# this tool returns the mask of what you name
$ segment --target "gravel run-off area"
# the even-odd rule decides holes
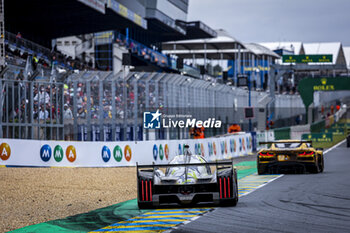
[[[120,168],[12,168],[0,167],[0,232],[5,232],[26,226],[90,211],[124,201],[136,198],[136,167]]]

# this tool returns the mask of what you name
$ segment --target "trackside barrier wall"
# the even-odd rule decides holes
[[[303,125],[295,126],[290,127],[290,133],[291,139],[301,140],[302,139],[302,135],[306,133],[310,133],[310,126],[308,123],[307,125]]]
[[[268,146],[266,145],[259,145],[260,142],[274,141],[275,139],[275,135],[273,130],[266,130],[268,131],[257,132],[256,135],[257,150],[260,150],[261,148],[265,148]]]
[[[319,132],[323,129],[325,128],[325,120],[320,120],[322,121],[316,122],[310,125],[310,129],[311,133],[315,133]]]
[[[274,129],[274,132],[275,140],[286,139],[290,139],[291,137],[291,128],[289,127],[286,127],[282,128]]]
[[[0,165],[13,166],[57,167],[104,167],[135,166],[136,163],[143,164],[166,164],[175,156],[183,153],[184,144],[189,144],[191,153],[201,155],[208,161],[222,160],[245,155],[252,152],[252,137],[250,133],[242,133],[238,134],[215,138],[200,139],[176,140],[139,141],[139,142],[130,141],[122,142],[94,142],[60,141],[19,140],[17,139],[1,139],[0,144]]]

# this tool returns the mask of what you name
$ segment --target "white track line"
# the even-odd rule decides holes
[[[274,178],[259,186],[255,188],[255,189],[245,193],[239,196],[242,197],[251,193],[263,187],[269,183],[285,175],[283,174],[280,175]]]
[[[343,140],[337,144],[330,148],[325,151],[324,150],[324,154],[325,154],[336,148],[346,141],[346,139]]]

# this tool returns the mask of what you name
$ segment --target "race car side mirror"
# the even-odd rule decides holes
[[[321,148],[316,148],[316,150],[320,150],[323,151],[325,149]]]

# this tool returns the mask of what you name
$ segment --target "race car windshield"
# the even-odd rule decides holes
[[[301,143],[275,143],[275,147],[280,148],[297,148],[301,146]]]

